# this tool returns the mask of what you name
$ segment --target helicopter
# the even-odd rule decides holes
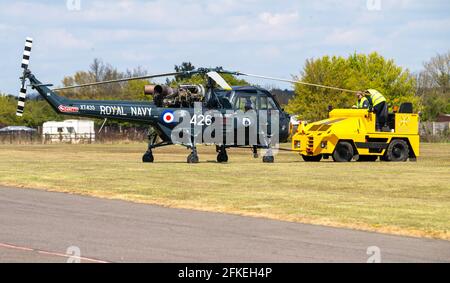
[[[154,163],[153,151],[158,148],[177,144],[185,147],[191,151],[187,158],[188,164],[199,163],[197,148],[200,144],[216,145],[217,163],[228,163],[227,148],[251,148],[254,158],[259,158],[258,150],[264,150],[263,163],[274,163],[273,149],[281,143],[288,142],[290,115],[284,111],[271,93],[263,88],[252,86],[231,87],[220,74],[229,74],[239,76],[248,76],[292,82],[294,81],[273,78],[232,71],[227,71],[222,68],[200,68],[190,71],[172,72],[105,81],[51,89],[52,84],[44,84],[32,73],[29,67],[33,39],[27,37],[21,65],[23,72],[16,116],[22,116],[24,112],[28,86],[37,91],[57,113],[71,116],[104,119],[104,124],[109,119],[144,124],[150,126],[147,149],[142,158],[143,163]],[[188,77],[201,74],[206,80],[206,85],[180,85],[175,88],[164,85],[146,85],[143,93],[153,96],[153,101],[113,101],[68,99],[57,93],[62,91],[115,83],[175,76]]]

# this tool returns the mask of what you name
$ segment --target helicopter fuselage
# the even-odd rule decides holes
[[[170,144],[174,144],[174,130],[179,130],[192,136],[196,129],[202,135],[215,121],[220,122],[220,128],[223,132],[224,139],[215,140],[211,142],[200,139],[200,143],[212,143],[229,147],[238,146],[246,146],[267,147],[267,141],[260,138],[261,134],[271,137],[271,133],[277,133],[277,142],[286,142],[288,138],[290,116],[283,111],[269,91],[255,87],[235,87],[230,91],[210,89],[204,102],[196,103],[195,107],[185,107],[175,108],[157,107],[154,102],[137,101],[89,100],[76,100],[62,97],[37,80],[34,75],[30,74],[29,79],[33,88],[50,104],[55,111],[61,114],[73,116],[124,121],[152,126],[160,138],[165,142]],[[252,132],[256,133],[256,138],[252,138]]]

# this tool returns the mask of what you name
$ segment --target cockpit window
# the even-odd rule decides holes
[[[261,101],[261,110],[275,110],[277,109],[275,103],[271,97],[266,96],[262,96],[260,97]]]
[[[230,101],[232,96],[234,92],[233,91],[229,91],[213,89],[214,95],[212,95],[212,91],[210,90],[207,92],[206,97],[206,106],[209,108],[213,108],[222,107],[225,109],[233,109],[232,105]]]
[[[235,92],[233,91],[219,90],[215,90],[215,92],[217,96],[225,98],[230,99],[232,95]]]
[[[240,110],[244,112],[246,112],[250,110],[257,110],[257,96],[255,95],[240,95],[237,99],[235,105],[235,110]]]

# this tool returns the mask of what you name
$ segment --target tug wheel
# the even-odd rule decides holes
[[[406,162],[409,157],[409,147],[407,143],[403,140],[393,140],[389,145],[387,149],[385,154],[385,158],[389,161],[394,162]]]
[[[375,162],[378,158],[378,156],[366,155],[362,155],[360,156],[359,157],[358,162]]]
[[[303,160],[306,162],[320,162],[322,158],[322,155],[312,156],[302,155]]]
[[[354,156],[354,152],[353,147],[349,142],[342,141],[337,144],[333,154],[333,160],[336,162],[350,162]]]

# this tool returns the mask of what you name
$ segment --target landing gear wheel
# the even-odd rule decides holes
[[[142,159],[143,163],[152,163],[154,162],[154,158],[152,152],[150,151],[151,152],[147,152],[143,155]]]
[[[220,152],[217,157],[217,162],[220,163],[224,163],[228,162],[228,156],[226,152]]]
[[[337,144],[337,145],[333,154],[333,160],[336,162],[350,162],[354,156],[354,152],[353,147],[349,142],[342,141]]]
[[[322,158],[322,155],[312,156],[302,155],[303,160],[306,162],[320,162]]]
[[[406,162],[409,157],[409,147],[407,143],[403,140],[393,140],[389,145],[386,151],[385,156],[387,160],[387,161],[396,162]]]
[[[274,156],[264,156],[263,159],[263,163],[274,163]]]
[[[253,156],[255,159],[259,158],[258,149],[255,145],[252,150],[253,152]]]
[[[197,154],[195,153],[191,153],[187,158],[187,163],[190,164],[195,164],[199,163],[199,158]]]
[[[378,158],[378,156],[364,155],[360,155],[362,156],[359,156],[358,162],[375,162]]]

